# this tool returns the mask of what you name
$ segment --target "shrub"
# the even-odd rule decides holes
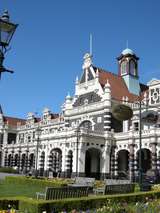
[[[134,207],[130,209],[129,213],[134,212],[135,204],[136,203],[145,203],[147,198],[148,201],[158,198],[160,198],[160,191],[151,191],[147,192],[140,192],[129,194],[110,195],[100,196],[93,196],[80,198],[76,198],[59,200],[53,200],[49,201],[41,200],[37,200],[30,198],[26,198],[22,197],[13,199],[7,199],[5,198],[0,200],[0,209],[7,209],[8,204],[13,205],[18,209],[24,213],[26,209],[29,213],[42,213],[43,211],[52,212],[56,213],[57,212],[61,212],[65,210],[68,212],[74,209],[80,210],[95,209],[100,209],[104,206],[111,206],[112,211],[114,208],[114,213],[117,213],[121,211],[124,207],[124,206],[120,204],[127,204],[125,205],[130,206]],[[140,207],[143,208],[142,204]],[[13,178],[11,178],[12,180],[13,182]],[[16,180],[15,178],[14,181]]]
[[[0,201],[0,210],[7,210],[9,205],[12,207],[15,207],[13,208],[18,209],[19,203],[18,199],[15,199],[11,198],[13,199],[5,198],[1,198]]]
[[[7,176],[5,179],[6,184],[8,183],[12,183],[12,184],[16,183],[21,184],[38,185],[46,187],[47,186],[64,186],[68,184],[70,182],[66,179],[55,179],[57,178],[53,179],[37,179],[32,177],[16,176]]]
[[[104,187],[105,183],[105,182],[100,180],[96,180],[94,186],[95,188]]]
[[[1,167],[0,170],[0,172],[9,173],[18,174],[18,171],[10,167]]]
[[[74,209],[81,210],[94,209],[101,208],[106,205],[107,206],[108,204],[113,207],[114,205],[114,213],[119,212],[123,209],[124,209],[124,207],[120,205],[122,203],[126,203],[127,205],[139,202],[143,202],[146,201],[146,197],[149,199],[158,198],[156,197],[160,198],[160,192],[155,192],[151,191],[153,192],[142,192],[130,194],[116,195],[111,195],[92,197],[76,198],[59,200],[45,201],[40,200],[40,201],[28,199],[29,200],[20,200],[19,207],[20,210],[23,211],[27,210],[32,213],[40,213],[44,211],[57,213],[56,212],[68,211],[66,212],[68,212]],[[118,206],[117,203],[119,203],[119,204]]]

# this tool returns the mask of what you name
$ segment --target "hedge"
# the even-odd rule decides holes
[[[47,186],[64,186],[68,184],[69,182],[69,180],[63,179],[37,179],[32,177],[16,176],[6,176],[5,179],[6,184],[8,183],[12,183],[12,184],[16,183],[20,184],[24,185],[22,184],[34,185],[38,185],[46,187]]]
[[[75,209],[79,210],[96,209],[103,206],[109,202],[112,203],[121,202],[134,203],[138,201],[140,202],[145,200],[147,196],[149,198],[147,199],[154,198],[160,198],[160,191],[152,191],[148,192],[143,192],[128,194],[115,195],[95,196],[85,197],[81,198],[77,198],[58,200],[45,201],[43,200],[37,200],[30,198],[19,197],[12,199],[14,198],[6,198],[0,199],[0,209],[7,209],[7,208],[9,204],[19,210],[23,212],[27,211],[26,210],[30,213],[41,213],[45,210],[47,213],[54,212],[60,212],[64,210],[69,211]]]
[[[92,196],[93,197],[77,198],[58,200],[47,201],[27,200],[20,200],[19,205],[19,209],[22,211],[28,210],[28,212],[33,213],[40,213],[44,211],[51,212],[60,212],[66,210],[66,211],[70,211],[74,209],[81,210],[93,209],[101,207],[108,203],[109,201],[114,203],[115,202],[121,202],[134,203],[138,201],[140,202],[145,200],[146,197],[151,198],[160,198],[160,190],[159,192],[155,192],[151,191],[152,192],[142,192],[130,194],[113,195],[97,196],[96,197]]]
[[[148,192],[141,192],[129,194],[110,195],[100,196],[92,196],[88,197],[67,199],[59,200],[43,201],[45,200],[37,200],[30,198],[19,197],[13,198],[1,198],[0,201],[0,209],[7,209],[7,208],[9,204],[19,210],[23,212],[25,212],[25,210],[30,213],[41,213],[44,211],[48,212],[46,213],[53,212],[60,212],[64,210],[69,211],[75,209],[79,210],[96,209],[103,206],[109,202],[112,203],[121,202],[134,203],[138,201],[141,202],[141,201],[145,201],[146,197],[148,197],[148,199],[153,198],[160,198],[160,191],[152,191]]]
[[[17,173],[19,172],[11,167],[1,167],[0,170],[0,172],[9,173],[19,174]]]

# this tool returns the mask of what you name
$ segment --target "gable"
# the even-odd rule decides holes
[[[97,102],[101,100],[101,97],[97,94],[95,92],[92,92],[88,93],[78,96],[78,98],[73,105],[74,107],[83,106],[83,105],[92,103]]]

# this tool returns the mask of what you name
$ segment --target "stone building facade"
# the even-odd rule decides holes
[[[69,177],[78,175],[83,176],[101,178],[117,176],[124,173],[128,175],[131,179],[138,175],[139,162],[140,136],[142,144],[141,150],[142,170],[145,174],[149,170],[160,170],[160,80],[153,79],[146,85],[139,83],[138,66],[138,58],[133,51],[129,49],[125,49],[117,59],[118,63],[118,70],[117,74],[106,71],[93,65],[91,54],[85,54],[84,59],[82,75],[80,79],[76,78],[75,85],[75,91],[73,97],[68,94],[62,106],[61,114],[54,114],[47,107],[43,110],[41,118],[37,118],[33,113],[28,113],[27,119],[21,119],[4,116],[2,109],[0,109],[0,167],[14,167],[20,172],[27,173],[38,169],[39,175]],[[133,115],[131,119],[123,121],[116,120],[112,112],[113,106],[118,105],[119,103],[127,105],[131,107],[133,111]],[[150,112],[154,118],[150,117],[150,122],[144,120],[140,122],[140,118],[144,115],[148,116]],[[141,114],[140,111],[140,103],[141,105]]]

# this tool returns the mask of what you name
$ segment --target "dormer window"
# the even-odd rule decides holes
[[[43,119],[46,120],[47,119],[47,115],[45,115],[47,114],[43,115]]]
[[[127,74],[127,61],[123,61],[121,64],[121,75]]]

